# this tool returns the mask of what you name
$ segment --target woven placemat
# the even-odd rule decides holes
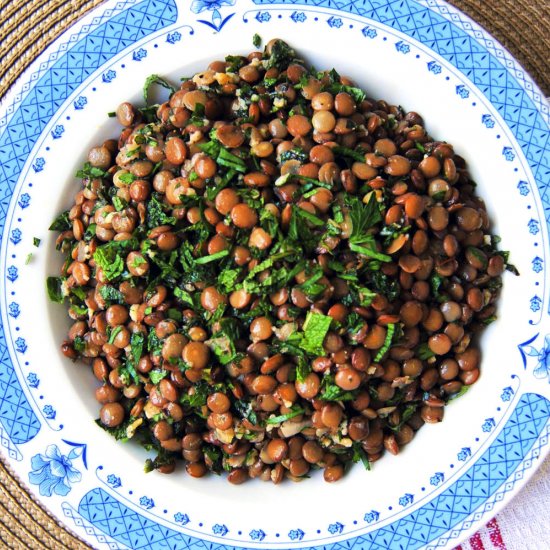
[[[51,42],[80,17],[99,4],[102,0],[14,0],[0,0],[0,98],[14,84],[25,69]],[[550,95],[550,8],[548,0],[455,0],[450,2],[460,9],[485,28],[511,52],[533,78],[544,94]],[[90,548],[46,512],[33,498],[5,463],[0,462],[0,546],[16,550],[39,549],[43,548],[55,550],[67,549],[78,550]]]

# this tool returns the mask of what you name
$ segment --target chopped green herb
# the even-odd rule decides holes
[[[100,168],[92,166],[90,162],[86,162],[82,168],[76,172],[76,178],[87,179],[103,178],[107,176],[107,172]]]
[[[69,210],[66,210],[59,215],[52,223],[49,227],[49,231],[55,231],[60,232],[65,231],[71,228],[72,224],[69,219]]]
[[[153,384],[157,384],[164,378],[168,375],[168,371],[164,370],[160,370],[152,369],[148,374],[149,378]]]
[[[157,84],[169,90],[172,95],[176,90],[168,81],[161,77],[155,74],[153,74],[146,78],[143,88],[143,96],[145,104],[148,105],[149,101],[149,89],[153,84]]]
[[[436,356],[433,352],[432,352],[427,343],[424,343],[417,347],[416,352],[415,351],[416,356],[422,360],[426,360]]]
[[[302,407],[292,406],[291,411],[285,414],[269,418],[266,421],[267,424],[279,424],[291,419],[304,413],[305,411]]]
[[[347,195],[345,201],[346,205],[349,209],[349,213],[352,224],[352,232],[350,238],[350,243],[361,244],[365,239],[367,230],[382,220],[379,207],[374,192],[369,197],[367,204],[363,204],[356,196]]]
[[[65,279],[61,277],[53,277],[51,276],[47,278],[47,289],[48,295],[50,300],[57,303],[63,303],[65,295],[63,289]]]
[[[176,218],[172,216],[167,215],[167,211],[169,210],[169,206],[162,202],[159,195],[153,193],[147,205],[147,226],[152,229],[161,225],[174,225],[176,222]]]
[[[85,351],[86,343],[84,339],[80,336],[77,335],[74,339],[72,344],[75,351],[80,354],[84,352]]]
[[[353,442],[353,455],[352,459],[354,463],[361,461],[364,467],[367,471],[371,471],[371,465],[368,456],[362,447],[360,442]]]
[[[136,178],[132,173],[128,172],[124,172],[118,176],[119,181],[127,185],[129,185],[134,182]]]
[[[375,362],[379,362],[384,356],[390,348],[395,331],[396,325],[392,323],[388,323],[386,331],[387,329],[385,340],[383,345],[378,352],[374,359]]]
[[[240,400],[236,400],[234,404],[234,408],[241,417],[250,421],[253,425],[258,425],[259,421],[256,412],[254,411],[250,402]]]
[[[108,285],[104,285],[99,288],[99,293],[103,299],[109,302],[123,304],[125,302],[123,294],[119,290],[112,286]]]
[[[321,356],[325,354],[323,343],[332,323],[332,317],[327,316],[319,313],[309,312],[308,313],[303,325],[303,337],[299,345],[305,351],[312,354]]]
[[[269,58],[265,64],[265,69],[275,68],[282,70],[295,58],[296,54],[292,48],[282,40],[275,40],[271,46],[271,52]]]
[[[463,385],[460,390],[457,393],[450,395],[447,401],[451,401],[459,398],[466,394],[469,390],[471,386],[469,385]]]
[[[365,153],[361,151],[354,150],[347,147],[339,146],[335,146],[330,150],[336,155],[345,157],[350,158],[355,161],[363,163],[365,162]]]
[[[201,265],[209,263],[223,258],[228,256],[229,254],[229,250],[225,249],[213,254],[201,257],[195,260],[195,264]]]

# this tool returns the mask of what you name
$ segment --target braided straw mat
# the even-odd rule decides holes
[[[43,50],[74,22],[96,6],[100,4],[102,0],[0,0],[0,98],[13,85],[22,73]],[[454,0],[449,3],[456,6],[486,29],[509,50],[533,78],[544,94],[550,95],[550,0]],[[0,461],[0,548],[18,549],[85,549],[89,548],[56,520],[38,504],[14,475],[6,464]]]

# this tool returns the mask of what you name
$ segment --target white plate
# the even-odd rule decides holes
[[[4,101],[0,113],[1,266],[0,391],[0,440],[12,466],[44,504],[71,529],[96,548],[210,548],[293,548],[450,548],[490,519],[516,493],[548,450],[550,339],[547,284],[548,234],[545,212],[550,206],[546,189],[549,180],[548,107],[530,78],[500,45],[457,10],[440,1],[387,0],[346,2],[293,0],[197,0],[176,5],[172,0],[105,2],[64,34],[34,63]],[[139,100],[141,84],[151,72],[178,79],[229,53],[250,52],[254,33],[287,39],[316,68],[336,68],[376,96],[422,113],[431,134],[454,144],[457,152],[466,158],[498,233],[522,277],[506,274],[498,319],[482,335],[483,375],[466,395],[449,406],[443,424],[423,428],[410,446],[396,457],[385,456],[369,473],[357,466],[338,484],[327,484],[317,477],[299,484],[270,485],[255,481],[236,487],[213,476],[198,481],[185,475],[143,474],[143,451],[116,443],[92,422],[98,413],[92,390],[95,384],[88,370],[63,358],[58,348],[68,326],[64,310],[47,302],[43,280],[57,269],[60,260],[47,227],[58,212],[70,205],[78,183],[72,178],[90,146],[116,134],[116,124],[105,116],[124,100]],[[33,236],[42,239],[39,249],[33,246]]]

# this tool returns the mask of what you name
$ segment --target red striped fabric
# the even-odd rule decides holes
[[[506,550],[506,546],[505,546],[499,526],[496,518],[493,518],[487,525],[486,527],[489,533],[490,539],[496,549],[501,550]]]
[[[493,518],[486,526],[481,529],[466,541],[453,550],[507,550],[506,544],[505,544],[496,518]]]

